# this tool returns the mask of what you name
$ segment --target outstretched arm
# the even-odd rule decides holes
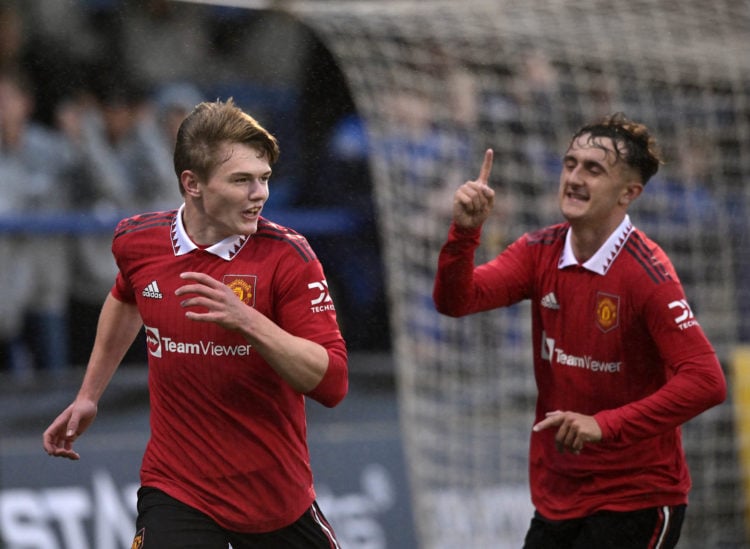
[[[43,447],[50,456],[63,457],[76,460],[80,458],[79,454],[73,450],[73,443],[93,422],[97,412],[98,403],[114,373],[136,336],[142,325],[141,317],[135,305],[119,301],[110,294],[105,300],[100,314],[95,341],[81,387],[76,398],[52,423],[43,433]]]
[[[440,252],[433,291],[433,300],[438,311],[443,314],[451,316],[461,316],[494,306],[489,300],[477,299],[477,291],[475,273],[474,253],[480,242],[481,227],[490,215],[494,204],[495,192],[488,184],[493,161],[493,150],[487,149],[477,179],[467,181],[456,190],[453,198],[452,221],[447,240]]]

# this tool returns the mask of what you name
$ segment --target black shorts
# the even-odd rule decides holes
[[[141,487],[138,492],[136,534],[132,545],[132,549],[227,549],[230,543],[233,549],[340,549],[333,530],[315,502],[297,521],[286,527],[269,533],[253,534],[232,532],[220,526],[206,514],[186,505],[157,489],[149,487]]]
[[[670,549],[675,547],[679,538],[686,508],[685,504],[672,507],[655,507],[629,512],[600,512],[584,518],[559,521],[553,521],[546,519],[537,513],[532,520],[525,540],[524,549]]]

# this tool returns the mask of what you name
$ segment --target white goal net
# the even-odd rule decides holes
[[[278,2],[314,29],[341,66],[368,133],[371,165],[384,251],[401,411],[419,540],[424,549],[519,547],[531,516],[527,485],[527,449],[535,396],[529,340],[528,308],[523,305],[457,320],[436,314],[431,297],[437,254],[448,230],[452,192],[462,182],[477,175],[484,149],[493,147],[496,155],[491,184],[498,190],[495,215],[484,229],[479,260],[488,259],[527,230],[560,220],[555,202],[560,157],[572,132],[585,123],[617,110],[646,123],[660,141],[668,160],[631,213],[634,222],[662,245],[673,260],[692,305],[725,365],[735,344],[748,338],[750,163],[750,8],[748,2],[688,0],[554,0],[380,1]],[[680,548],[745,548],[744,509],[732,413],[731,399],[686,425],[684,438],[694,484]]]

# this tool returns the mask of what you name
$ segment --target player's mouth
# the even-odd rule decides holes
[[[587,193],[578,190],[572,189],[568,189],[565,194],[566,198],[578,201],[584,201],[582,202],[588,201],[590,197]]]
[[[249,219],[256,219],[260,214],[262,210],[262,206],[256,206],[243,210],[242,216]]]

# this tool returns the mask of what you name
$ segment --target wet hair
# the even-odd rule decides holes
[[[572,137],[571,144],[583,136],[588,144],[593,144],[598,138],[608,138],[612,140],[617,161],[622,160],[629,166],[635,169],[641,177],[641,182],[645,185],[653,175],[657,173],[659,167],[663,162],[660,151],[654,137],[650,135],[648,128],[643,124],[629,120],[623,113],[619,112],[606,117],[597,122],[583,126]]]
[[[264,128],[251,116],[238,107],[231,98],[226,101],[204,102],[198,104],[180,125],[177,135],[174,153],[174,169],[179,181],[182,171],[191,170],[202,180],[207,180],[218,166],[227,159],[219,156],[222,145],[238,143],[255,148],[273,165],[278,159],[280,152],[276,138]],[[183,192],[181,184],[179,191]]]

